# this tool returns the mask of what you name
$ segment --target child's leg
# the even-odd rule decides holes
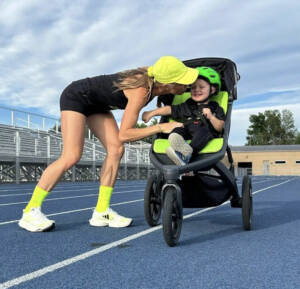
[[[184,128],[178,127],[180,128],[175,128],[171,133],[168,138],[169,142],[171,146],[174,150],[179,152],[185,157],[186,157],[192,154],[193,150],[191,146],[185,141],[185,138],[187,138],[191,137],[188,133],[186,129]]]
[[[193,151],[192,147],[188,144],[186,143],[185,138],[190,138],[190,136],[188,133],[186,128],[175,128],[171,133],[168,138],[170,145],[166,150],[167,155],[175,164],[180,165],[186,165],[189,161],[191,157]]]
[[[192,140],[190,144],[193,149],[194,153],[197,153],[202,150],[211,139],[213,139],[213,136],[209,129],[205,126],[198,126],[196,130],[194,130]]]

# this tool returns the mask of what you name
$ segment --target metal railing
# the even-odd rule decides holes
[[[43,168],[60,157],[63,149],[63,143],[61,134],[59,130],[60,121],[57,119],[37,114],[0,106],[0,182],[7,182],[36,181],[41,175]],[[83,181],[87,178],[95,180],[98,174],[106,155],[105,147],[88,131],[87,137],[85,140],[82,156],[79,162],[66,173],[66,179],[74,181],[79,179]],[[121,178],[130,179],[144,177],[150,174],[153,168],[151,165],[149,157],[149,150],[151,145],[144,142],[135,142],[125,145],[125,152],[121,160],[121,164],[119,172]]]
[[[61,135],[59,132],[55,134],[53,133],[37,131],[29,129],[19,128],[4,125],[0,125],[0,155],[23,157],[43,158],[50,159],[56,159],[62,154],[63,144]],[[141,142],[139,143],[125,145],[125,152],[121,161],[121,163],[128,163],[137,165],[142,164],[150,165],[149,154],[150,144]],[[83,151],[81,161],[103,161],[106,154],[104,147],[97,141],[93,141],[86,139],[85,142]]]
[[[0,106],[0,123],[12,126],[13,127],[24,127],[30,129],[34,129],[40,131],[53,131],[58,132],[59,128],[59,123],[60,123],[59,119],[42,115],[41,114],[33,113],[7,107],[3,106]]]

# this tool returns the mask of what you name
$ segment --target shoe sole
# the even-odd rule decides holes
[[[92,221],[94,220],[89,220],[89,222],[91,226],[100,227],[104,227],[108,226],[108,223],[104,222],[101,223],[97,222],[99,223]]]
[[[55,222],[54,222],[50,225],[47,227],[43,228],[39,228],[37,229],[29,223],[23,221],[19,221],[18,225],[23,229],[31,232],[47,232],[52,231],[55,227]]]
[[[184,156],[192,154],[193,150],[191,146],[188,144],[186,142],[181,135],[180,135],[176,133],[172,133],[169,137],[168,139],[171,146],[174,150],[179,152],[183,154]]]
[[[110,224],[107,226],[114,228],[120,228],[127,227],[131,226],[131,225],[133,221],[132,219],[128,224],[120,226],[116,225]]]
[[[91,226],[100,227],[107,227],[105,226],[116,228],[128,227],[129,226],[132,224],[133,220],[131,220],[128,224],[122,225],[114,225],[113,223],[105,222],[99,223],[93,222],[91,219],[89,222]]]
[[[169,158],[177,165],[182,166],[186,164],[181,160],[178,157],[172,147],[168,147],[166,150],[166,153]]]

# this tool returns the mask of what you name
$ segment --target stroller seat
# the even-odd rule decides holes
[[[209,141],[207,145],[200,151],[199,150],[199,154],[214,153],[215,153],[221,150],[223,145],[224,139],[221,137],[217,138],[215,138]],[[228,93],[225,91],[220,91],[218,94],[210,98],[211,101],[214,101],[218,103],[220,107],[222,107],[224,111],[224,112],[226,116],[228,105]],[[164,138],[157,138],[154,142],[153,147],[153,151],[158,154],[165,154],[166,152],[167,147],[170,146],[168,139]],[[184,102],[191,97],[190,91],[180,95],[175,95],[172,104],[175,105],[180,104]],[[169,117],[169,121],[173,121],[173,119]],[[186,142],[190,143],[190,139]]]

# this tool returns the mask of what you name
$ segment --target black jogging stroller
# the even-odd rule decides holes
[[[168,135],[160,133],[155,137],[150,150],[150,157],[151,161],[157,170],[148,180],[144,194],[144,212],[147,223],[151,226],[156,226],[158,223],[163,209],[162,222],[164,239],[169,246],[175,246],[180,238],[183,216],[183,208],[204,208],[218,206],[229,200],[231,203],[231,207],[242,209],[242,222],[245,230],[251,230],[252,214],[252,188],[251,179],[248,175],[243,177],[242,188],[242,196],[240,197],[234,173],[233,159],[230,148],[228,144],[228,139],[230,128],[232,104],[237,98],[237,82],[240,77],[237,71],[235,63],[228,59],[222,58],[199,58],[190,60],[184,61],[185,65],[192,67],[206,66],[214,69],[221,75],[222,90],[215,96],[211,100],[217,101],[224,111],[226,116],[222,137],[212,139],[197,155],[193,157],[187,165],[180,166],[174,165],[165,153],[166,149],[169,145],[168,139]],[[160,96],[158,101],[166,105],[183,103],[191,94],[187,92],[181,95],[172,95]],[[227,152],[229,168],[222,161]],[[160,123],[169,121],[169,117],[164,116],[160,118]]]

